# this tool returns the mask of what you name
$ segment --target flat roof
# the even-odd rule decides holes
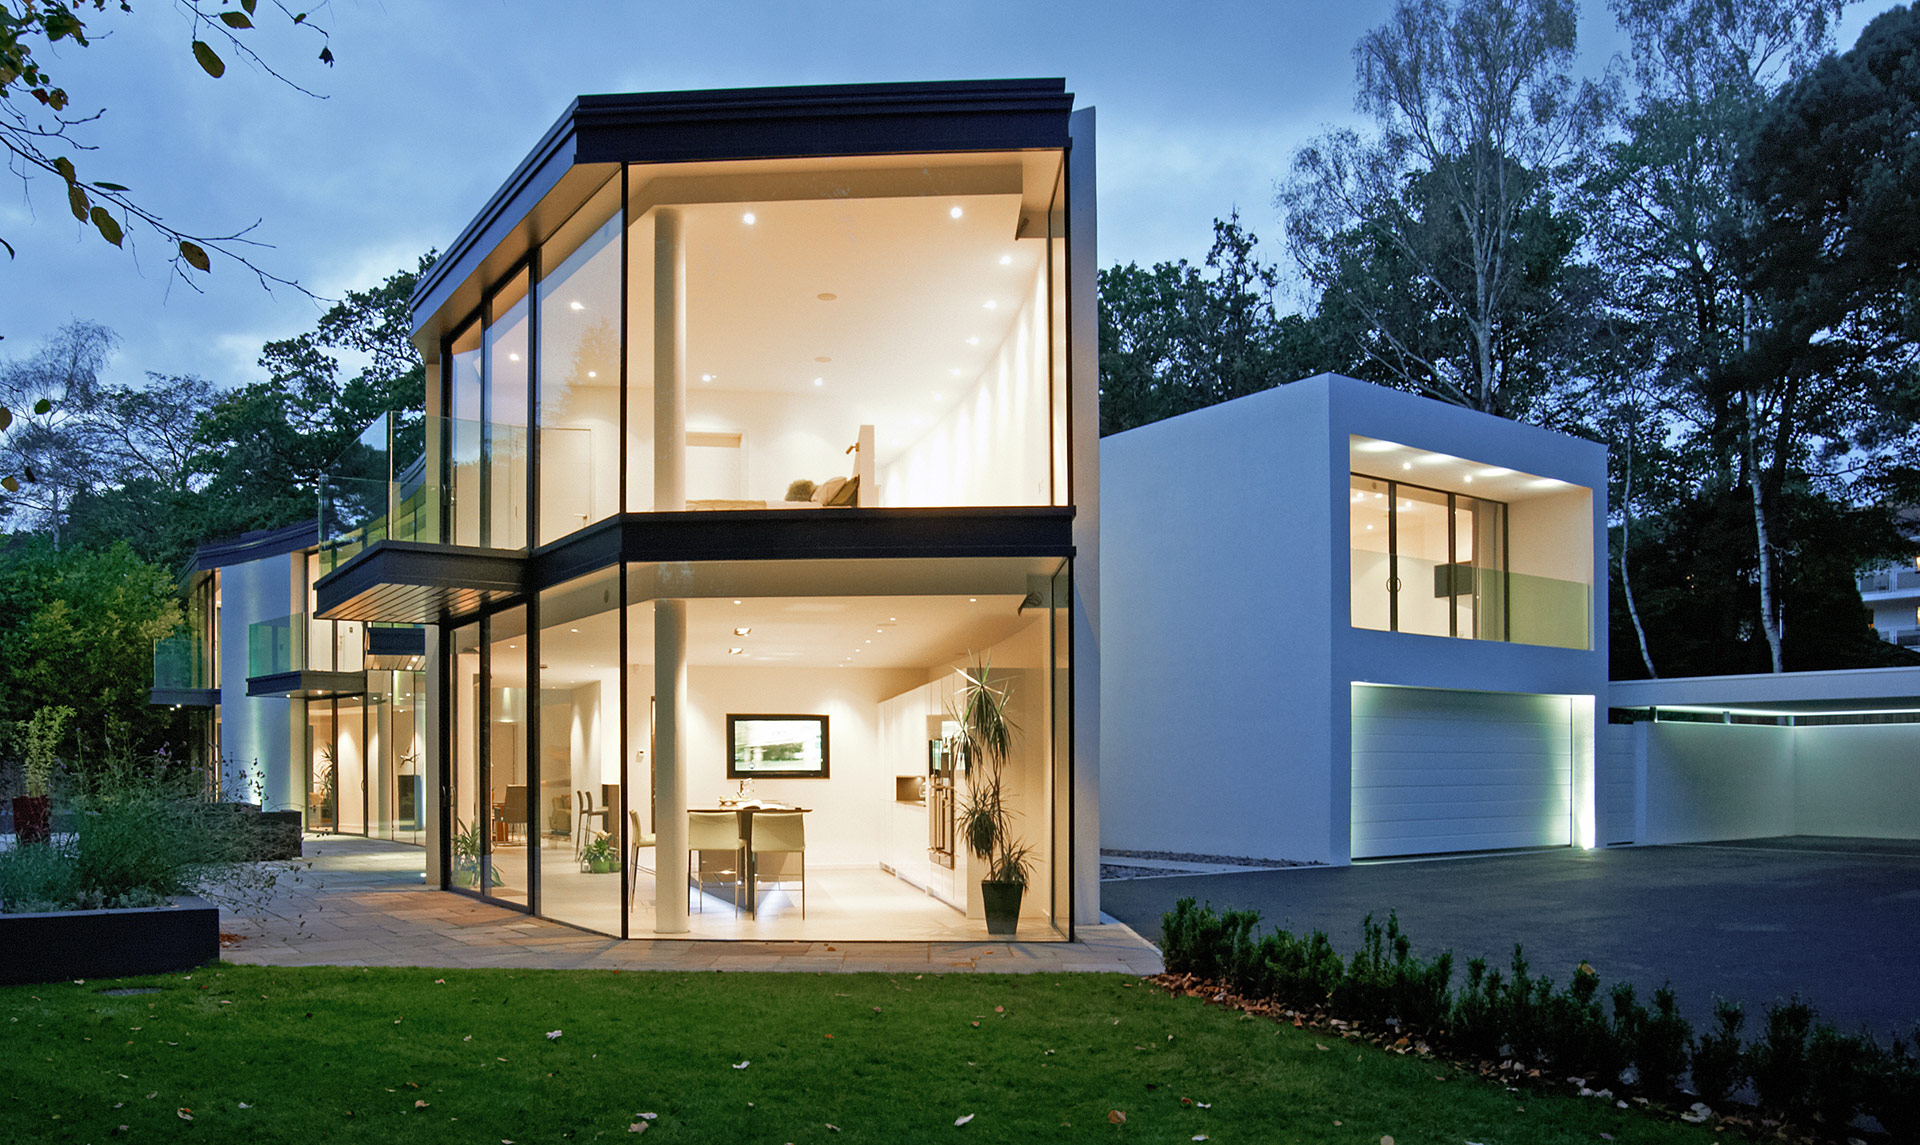
[[[444,334],[449,303],[463,315],[479,298],[470,279],[543,198],[577,167],[624,162],[644,163],[1066,148],[1073,98],[1060,78],[798,86],[578,96],[418,282],[411,303],[415,336]]]
[[[1610,708],[1694,710],[1761,716],[1869,714],[1899,711],[1920,711],[1920,666],[1612,681],[1607,689]]]

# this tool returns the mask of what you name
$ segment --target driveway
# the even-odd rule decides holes
[[[1710,1017],[1714,995],[1740,1000],[1748,1007],[1747,1033],[1757,1032],[1765,1004],[1800,991],[1826,1020],[1843,1029],[1869,1028],[1884,1036],[1920,1023],[1920,842],[1794,837],[1723,843],[1581,851],[1571,850],[1103,882],[1102,909],[1157,942],[1160,915],[1188,895],[1221,908],[1257,908],[1266,924],[1281,924],[1298,933],[1322,928],[1345,954],[1358,944],[1362,917],[1395,910],[1417,953],[1455,952],[1458,982],[1467,958],[1482,954],[1503,967],[1518,941],[1534,971],[1564,984],[1582,959],[1601,972],[1603,989],[1620,980],[1632,981],[1643,999],[1670,980],[1685,1014],[1699,1026]]]

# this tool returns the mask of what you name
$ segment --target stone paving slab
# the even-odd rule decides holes
[[[284,879],[262,908],[238,914],[223,910],[221,927],[232,939],[222,952],[227,961],[244,964],[457,967],[602,968],[623,970],[953,973],[1103,972],[1145,976],[1163,969],[1158,950],[1121,922],[1077,927],[1075,942],[1016,942],[732,941],[653,938],[614,939],[455,894],[420,888],[418,849],[374,840],[310,837],[296,878]]]

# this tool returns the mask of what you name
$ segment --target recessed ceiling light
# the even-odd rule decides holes
[[[1464,483],[1472,483],[1474,478],[1471,474],[1464,476]]]
[[[977,602],[979,598],[969,598],[969,603]]]
[[[729,655],[741,655],[745,652],[744,648],[738,647],[729,647]]]
[[[580,631],[576,628],[571,628],[568,630],[572,633],[577,633]]]
[[[734,636],[745,636],[749,635],[751,631],[751,627],[737,627],[733,629]]]
[[[935,392],[931,395],[933,401],[938,402],[943,401],[943,395],[939,392]]]
[[[871,644],[871,639],[869,638],[863,641],[864,644]]]
[[[989,310],[993,310],[997,309],[997,300],[988,300],[983,304],[983,308]]]
[[[889,622],[897,622],[897,617],[889,617]]]
[[[736,599],[732,603],[736,605],[740,605],[743,601]]]
[[[813,386],[820,387],[824,385],[824,379],[821,377],[815,377],[813,380]]]
[[[578,311],[586,309],[583,303],[577,300],[574,300],[569,303],[570,309]]]
[[[999,260],[1000,265],[1010,265],[1012,261],[1012,258],[1010,254],[1003,254]]]
[[[700,379],[703,383],[710,382],[714,380],[715,375],[708,373],[703,373]]]
[[[832,360],[830,356],[817,356],[813,359],[818,363],[828,363]]]
[[[950,368],[950,372],[951,376],[960,377],[962,372],[960,368]]]
[[[591,371],[586,372],[589,379],[597,378],[597,371]]]
[[[971,336],[966,339],[967,344],[972,345],[979,345],[979,340],[978,336]]]
[[[757,220],[755,213],[749,211],[742,214],[742,222],[747,225],[754,225]]]
[[[1478,475],[1482,477],[1491,478],[1509,475],[1512,471],[1505,468],[1493,467],[1480,470]]]
[[[1409,461],[1407,462],[1403,462],[1402,466],[1403,470],[1411,470],[1413,464]]]
[[[823,301],[832,301],[837,299],[837,294],[830,292],[822,292],[816,295],[817,299]]]
[[[952,219],[960,219],[963,215],[963,211],[961,207],[956,205],[950,208],[949,214]]]
[[[509,353],[508,357],[510,361],[519,362],[521,359],[519,353]]]

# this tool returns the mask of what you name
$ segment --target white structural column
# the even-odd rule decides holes
[[[657,836],[655,930],[660,933],[684,933],[688,931],[688,865],[684,730],[687,716],[686,607],[683,599],[655,601],[655,800]]]
[[[687,901],[688,867],[684,729],[686,725],[686,608],[683,599],[663,599],[655,601],[655,817],[657,837],[655,912],[657,933],[685,933],[689,930]],[[655,241],[654,386],[655,398],[654,495],[656,511],[682,511],[685,507],[686,266],[682,216],[676,209],[656,210]]]

